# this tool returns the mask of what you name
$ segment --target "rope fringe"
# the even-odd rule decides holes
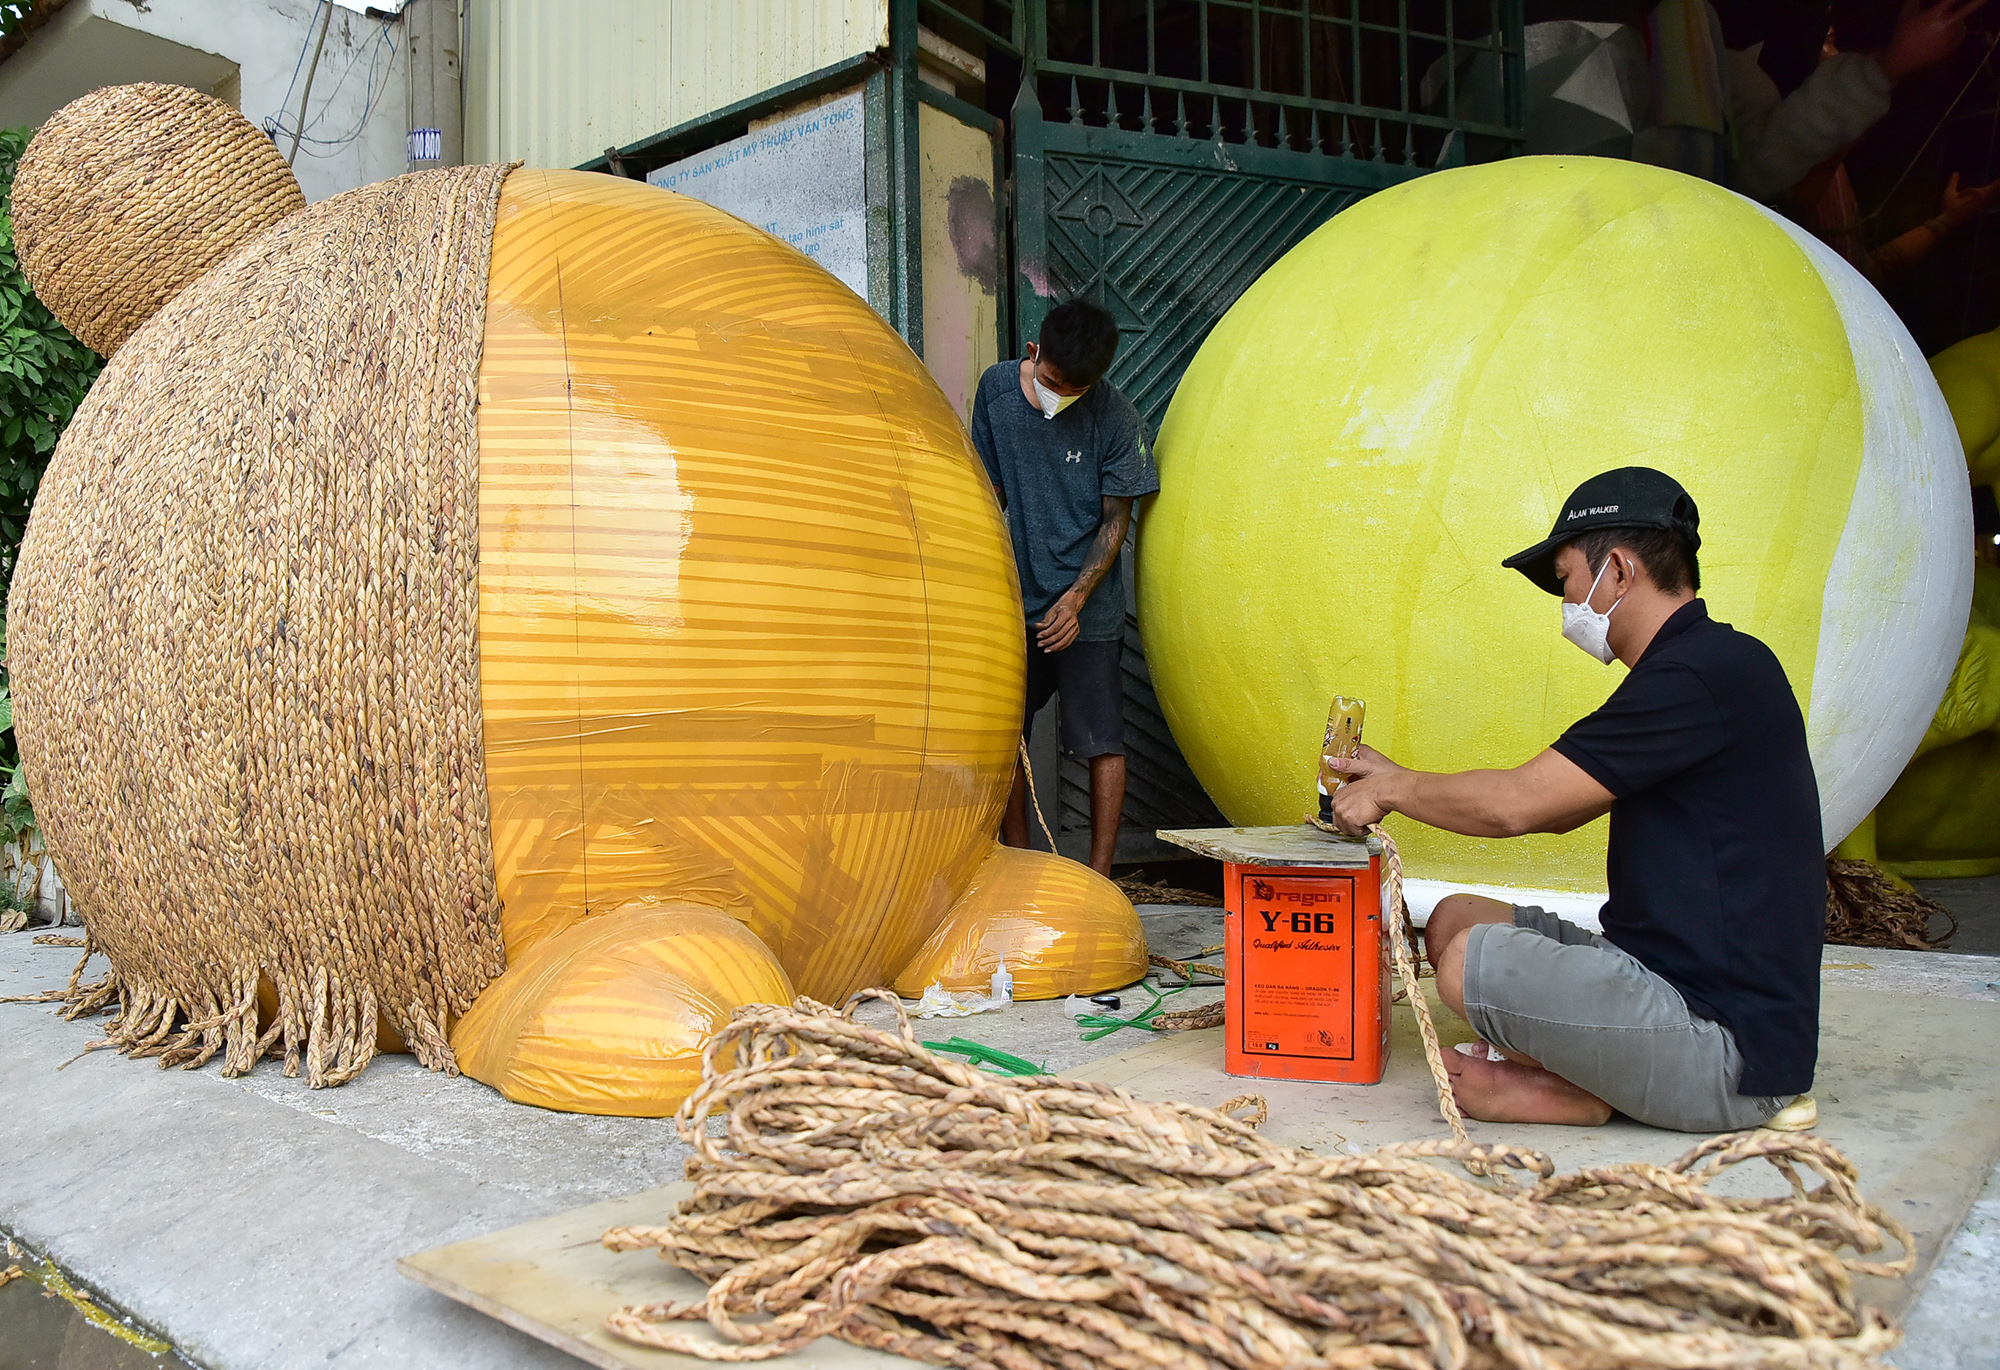
[[[477,383],[492,232],[507,166],[475,166],[396,177],[291,213],[181,290],[121,347],[66,431],[42,486],[10,596],[10,660],[22,753],[48,843],[110,978],[65,992],[71,1017],[117,1006],[104,1040],[122,1053],[192,1070],[220,1057],[225,1075],[240,1075],[273,1052],[316,1089],[353,1080],[374,1056],[383,1023],[434,1070],[456,1070],[445,1028],[505,966],[485,788],[477,638]],[[276,988],[276,1019],[259,1026],[258,985]]]

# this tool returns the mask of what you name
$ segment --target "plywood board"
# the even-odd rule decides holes
[[[606,1317],[619,1308],[638,1303],[701,1298],[705,1286],[649,1251],[616,1253],[605,1249],[598,1240],[608,1227],[655,1224],[692,1190],[687,1183],[677,1183],[598,1203],[398,1260],[398,1270],[409,1278],[604,1370],[653,1370],[710,1365],[697,1358],[641,1347],[616,1337],[603,1326]],[[823,1337],[794,1354],[760,1362],[784,1370],[866,1370],[919,1363]]]
[[[1907,1308],[2000,1153],[2000,1075],[1990,1067],[1991,1044],[2000,1040],[2000,1004],[1826,985],[1823,994],[1818,1130],[1856,1162],[1866,1196],[1910,1227],[1918,1238],[1918,1272],[1909,1282],[1861,1281],[1864,1298],[1896,1317]],[[609,1253],[597,1240],[608,1227],[657,1222],[689,1189],[672,1184],[408,1257],[398,1264],[405,1275],[605,1370],[698,1365],[694,1359],[625,1344],[603,1329],[605,1315],[626,1304],[700,1297],[700,1283],[647,1252]],[[1148,1039],[1071,1072],[1145,1097],[1214,1105],[1249,1092],[1262,1095],[1271,1107],[1265,1135],[1325,1153],[1362,1151],[1388,1142],[1447,1137],[1409,1008],[1394,1009],[1392,1057],[1383,1083],[1369,1086],[1238,1079],[1222,1072],[1222,1028]],[[1631,1160],[1670,1161],[1700,1139],[1616,1120],[1597,1129],[1470,1124],[1475,1140],[1511,1142],[1545,1151],[1560,1170]],[[824,1338],[774,1366],[842,1370],[914,1363]],[[1736,1192],[1782,1192],[1776,1172],[1757,1164],[1722,1182]],[[1469,1029],[1431,1000],[1444,1044],[1470,1039]]]
[[[1304,823],[1284,826],[1177,830],[1159,830],[1155,836],[1161,841],[1219,860],[1247,865],[1346,868],[1367,867],[1370,857],[1382,851],[1379,840],[1371,836],[1364,841],[1350,841]]]

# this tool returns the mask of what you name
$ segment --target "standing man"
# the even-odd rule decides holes
[[[1561,601],[1561,634],[1597,660],[1630,668],[1604,704],[1518,768],[1442,774],[1405,769],[1368,748],[1337,767],[1355,778],[1333,797],[1336,825],[1355,835],[1390,812],[1477,838],[1568,831],[1609,812],[1608,889],[1598,935],[1535,908],[1462,893],[1440,900],[1424,931],[1440,997],[1481,1035],[1477,1050],[1446,1056],[1460,1108],[1485,1121],[1602,1124],[1614,1109],[1657,1127],[1699,1132],[1809,1125],[1815,1107],[1801,1097],[1812,1087],[1818,1044],[1819,966],[1826,895],[1820,804],[1802,713],[1781,664],[1764,642],[1710,618],[1698,593],[1698,510],[1681,485],[1657,470],[1630,466],[1589,479],[1569,497],[1549,537],[1503,562]]]
[[[1091,776],[1092,868],[1109,875],[1124,801],[1126,768],[1123,744],[1121,654],[1126,602],[1120,560],[1134,499],[1160,488],[1140,417],[1133,405],[1104,378],[1120,339],[1110,312],[1077,298],[1052,309],[1026,358],[998,363],[981,376],[970,431],[1007,518],[1018,571],[1027,628],[1025,738],[1035,715],[1054,694],[1061,696],[1061,732],[1064,749],[1088,762]],[[1018,766],[1002,832],[1009,846],[1029,846],[1025,776]]]

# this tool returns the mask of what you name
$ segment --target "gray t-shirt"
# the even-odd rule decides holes
[[[1102,499],[1107,496],[1135,497],[1157,492],[1159,483],[1140,417],[1134,406],[1108,381],[1101,380],[1050,420],[1021,393],[1019,359],[997,363],[983,373],[975,399],[970,435],[993,483],[1002,493],[1020,579],[1024,610],[1030,630],[1075,583],[1102,522]],[[1116,558],[1079,613],[1079,641],[1109,641],[1122,637],[1125,601],[1120,562]]]

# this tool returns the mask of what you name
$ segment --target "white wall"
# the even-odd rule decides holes
[[[467,161],[523,160],[532,166],[571,167],[599,157],[607,146],[624,146],[887,43],[887,0],[522,0],[467,0],[465,83]]]
[[[320,0],[73,0],[0,67],[0,127],[37,125],[58,107],[99,86],[138,81],[163,81],[200,88],[238,106],[254,125],[281,117],[286,130],[293,127],[321,7]],[[335,3],[307,108],[305,137],[293,166],[308,200],[315,200],[400,173],[405,169],[406,73],[403,25],[372,20],[343,3]],[[278,146],[289,153],[292,138],[286,132]]]

